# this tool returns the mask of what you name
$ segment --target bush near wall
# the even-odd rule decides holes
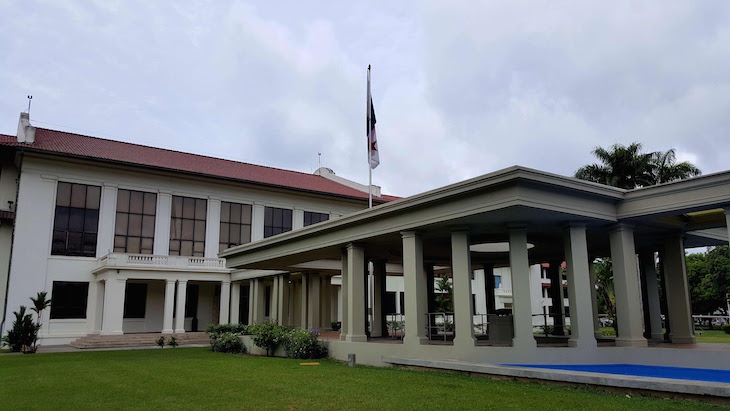
[[[318,330],[307,330],[299,329],[289,326],[281,326],[274,322],[266,322],[255,325],[235,324],[210,325],[206,331],[210,337],[212,351],[222,352],[245,353],[246,349],[240,337],[244,335],[250,335],[255,346],[266,350],[268,356],[272,356],[278,347],[284,347],[286,356],[290,358],[307,359],[325,358],[328,354],[327,346],[318,340],[319,334]]]
[[[316,330],[308,330],[300,329],[289,332],[283,344],[287,357],[301,359],[311,359],[326,358],[328,355],[328,350],[323,343],[318,340],[319,332]]]

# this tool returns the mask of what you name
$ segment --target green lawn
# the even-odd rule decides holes
[[[56,410],[113,409],[212,409],[217,410],[240,409],[439,409],[584,409],[608,410],[639,409],[645,410],[714,409],[710,405],[694,402],[614,395],[582,389],[476,378],[441,372],[424,372],[359,366],[352,368],[334,361],[322,361],[320,366],[300,366],[300,360],[246,356],[215,353],[206,348],[179,348],[175,349],[91,352],[22,355],[0,354],[0,408],[9,410],[28,409]]]
[[[696,343],[711,343],[730,344],[730,335],[721,330],[705,330],[701,331],[701,336],[699,330],[696,330]]]

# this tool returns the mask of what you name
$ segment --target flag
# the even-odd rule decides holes
[[[369,159],[370,168],[374,169],[380,164],[375,127],[376,121],[370,88],[370,70],[368,66],[367,100],[367,131]]]

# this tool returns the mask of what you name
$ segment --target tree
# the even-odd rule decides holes
[[[33,304],[31,310],[37,313],[37,322],[40,326],[41,322],[41,315],[43,310],[51,306],[51,300],[46,298],[47,296],[47,291],[42,291],[37,293],[37,298],[30,298]]]
[[[436,308],[437,312],[446,313],[453,313],[453,285],[450,280],[448,274],[438,279],[436,283],[437,288],[438,288],[435,300],[438,307]]]
[[[701,171],[694,165],[686,161],[680,163],[676,163],[676,152],[673,147],[665,152],[656,152],[652,159],[653,169],[652,171],[654,179],[653,184],[659,184],[679,180],[701,175]]]
[[[642,145],[635,142],[626,147],[620,144],[615,144],[608,149],[597,147],[591,153],[600,160],[601,164],[592,164],[584,166],[576,171],[575,177],[581,179],[626,189],[631,189],[643,186],[652,185],[653,181],[652,166],[656,153],[641,153]]]
[[[726,293],[730,291],[730,251],[728,246],[709,247],[707,252],[687,255],[686,260],[686,267],[691,297],[692,313],[697,314],[712,314],[718,311],[727,316]]]

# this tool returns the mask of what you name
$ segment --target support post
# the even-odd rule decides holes
[[[671,331],[669,337],[672,343],[685,344],[693,344],[696,342],[694,334],[693,322],[691,312],[690,297],[685,264],[685,256],[683,240],[681,236],[677,235],[667,239],[664,244],[664,269],[666,282],[665,285],[667,296],[667,304],[669,312],[669,320],[671,323]]]
[[[308,323],[307,325],[309,329],[321,328],[320,317],[321,311],[320,313],[321,294],[320,283],[321,279],[319,273],[311,273],[309,276],[308,299]]]
[[[342,278],[341,283],[341,308],[342,312],[341,323],[340,340],[345,342],[349,327],[348,316],[349,318],[348,307],[349,307],[348,300],[348,286],[350,282],[348,255],[347,249],[343,249],[341,255],[341,274]]]
[[[163,317],[163,326],[162,333],[167,334],[172,334],[174,330],[173,327],[174,303],[176,280],[166,280],[165,297]]]
[[[175,333],[185,333],[185,309],[187,293],[187,280],[178,280],[177,293],[176,313],[175,324]]]
[[[102,325],[101,335],[119,335],[123,334],[123,319],[124,303],[126,287],[126,278],[108,278],[105,283],[104,296],[104,303]]]
[[[564,292],[560,265],[561,267],[561,262],[557,260],[551,260],[549,263],[548,273],[551,282],[550,287],[552,304],[551,309],[551,316],[553,317],[554,335],[565,335],[565,315]]]
[[[231,295],[230,299],[231,303],[230,316],[230,323],[234,324],[238,324],[240,321],[240,294],[241,290],[240,286],[240,282],[236,281],[231,283]]]
[[[256,295],[255,291],[256,285],[256,279],[249,281],[249,297],[248,324],[252,326],[255,322],[256,317],[255,316],[256,306],[255,301]]]
[[[639,254],[640,273],[642,288],[642,296],[644,319],[644,337],[650,339],[659,341],[663,340],[661,320],[661,309],[658,288],[655,253],[653,249],[642,250]]]
[[[640,303],[641,299],[639,290],[640,286],[637,269],[636,253],[635,249],[633,227],[623,224],[617,224],[610,233],[610,243],[612,263],[614,278],[614,288],[616,303],[616,313],[618,325],[618,336],[616,340],[616,346],[623,346],[640,347],[647,346],[647,342],[643,335],[642,319]]]
[[[361,287],[365,282],[365,262],[364,249],[360,246],[351,243],[347,245],[348,261],[348,286],[347,290],[348,296],[348,332],[346,338],[346,342],[362,342],[367,341],[365,318],[365,295],[364,291]]]
[[[588,258],[586,232],[586,227],[581,224],[570,224],[566,229],[564,240],[567,274],[569,305],[571,309],[571,334],[568,342],[570,347],[593,348],[597,346],[593,328],[591,295],[590,290],[591,285]]]
[[[221,281],[220,301],[219,324],[229,324],[230,307],[231,287],[231,283],[228,281]]]
[[[474,346],[476,340],[474,336],[471,280],[472,270],[470,251],[469,246],[469,233],[465,229],[451,232],[451,250],[454,296],[454,314],[455,330],[454,347],[458,349],[467,349]]]
[[[536,347],[536,342],[534,337],[532,328],[531,291],[529,261],[527,247],[527,241],[526,228],[522,226],[514,226],[509,229],[509,257],[512,281],[513,301],[513,328],[514,332],[513,345],[515,348],[526,349],[531,349]]]
[[[385,299],[386,273],[386,262],[382,260],[376,260],[374,263],[373,294],[373,322],[371,336],[376,337],[380,337],[387,336],[387,325],[384,311],[383,310],[383,303]]]
[[[299,311],[300,316],[299,323],[301,328],[307,328],[308,324],[308,316],[309,278],[309,274],[305,273],[301,273],[300,299],[299,298],[300,313]]]
[[[426,315],[428,307],[427,282],[423,262],[422,240],[420,234],[412,231],[401,232],[403,247],[403,263],[405,316],[405,331],[404,344],[413,345],[420,345],[429,343],[426,334]]]
[[[279,276],[280,279],[278,293],[279,293],[277,315],[277,321],[279,325],[289,325],[289,274],[283,274]]]

